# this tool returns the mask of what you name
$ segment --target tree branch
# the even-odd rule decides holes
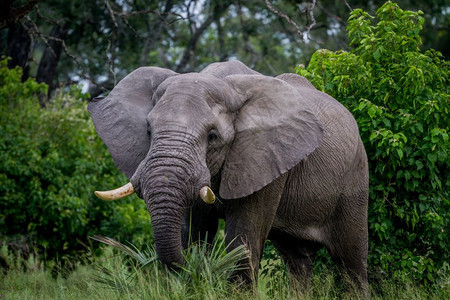
[[[115,29],[119,28],[118,27],[117,21],[116,21],[114,12],[111,7],[108,0],[103,1],[105,2],[105,6],[109,13],[114,24]]]
[[[316,21],[313,14],[313,10],[316,4],[316,0],[313,0],[310,7],[304,10],[307,16],[307,20],[311,23],[305,28],[309,39],[311,39],[310,36],[310,32],[312,28],[316,25]]]
[[[300,28],[290,17],[276,9],[269,1],[270,0],[265,0],[266,6],[274,13],[279,16],[283,18],[295,28],[297,33],[303,42],[305,42],[304,35],[303,31]]]
[[[29,16],[25,16],[24,20],[21,22],[24,28],[32,38],[32,42],[35,36],[47,46],[52,55],[56,56],[56,54],[51,46],[49,41],[55,41],[61,44],[62,49],[67,56],[74,61],[80,73],[76,74],[82,78],[87,80],[93,84],[105,90],[109,89],[102,84],[97,82],[92,78],[84,71],[83,72],[83,67],[77,57],[70,52],[64,40],[59,38],[43,34],[38,27]],[[28,24],[29,25],[25,24],[25,19]]]
[[[0,7],[2,8],[2,12],[0,14],[0,30],[18,22],[26,15],[33,10],[34,6],[40,1],[38,0],[31,0],[23,5],[15,8],[13,6],[14,0],[2,0],[0,3]]]
[[[177,18],[173,21],[168,22],[170,24],[179,20],[185,19],[184,17],[179,14],[172,12],[167,11],[163,12],[162,12],[155,10],[150,9],[146,10],[137,11],[129,12],[116,12],[115,14],[122,18],[127,18],[131,16],[151,13],[159,16],[161,20],[162,20],[167,23],[167,16],[172,15],[176,16]]]
[[[310,40],[315,41],[317,44],[318,42],[312,39],[310,35],[310,32],[315,25],[316,25],[316,21],[313,14],[313,10],[315,6],[317,1],[316,0],[312,0],[311,4],[303,10],[302,9],[302,13],[305,13],[307,18],[307,23],[309,23],[309,25],[305,26],[305,31],[301,30],[299,25],[288,16],[275,8],[269,1],[270,0],[265,0],[266,6],[274,13],[284,19],[295,28],[296,31],[301,40],[305,43],[306,41],[305,37],[307,37],[309,41]]]
[[[227,1],[226,3],[221,3],[214,6],[213,11],[197,29],[190,39],[187,45],[183,54],[182,58],[176,68],[177,72],[183,71],[191,58],[194,54],[196,46],[198,41],[202,35],[211,24],[215,20],[221,16],[228,8],[231,4],[231,1]]]
[[[345,27],[347,26],[346,22],[340,17],[334,14],[329,10],[323,6],[321,5],[316,6],[328,16],[330,17],[336,21],[340,24]]]
[[[351,12],[352,11],[354,10],[352,8],[346,0],[344,0],[344,2]]]

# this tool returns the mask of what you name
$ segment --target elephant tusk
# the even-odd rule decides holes
[[[211,204],[215,202],[215,196],[213,192],[208,186],[205,186],[200,189],[200,196],[205,203]]]
[[[134,193],[134,189],[131,183],[127,183],[127,184],[123,186],[113,190],[107,191],[95,191],[95,195],[100,199],[109,201],[110,200],[115,200],[120,199],[126,196],[130,195]]]

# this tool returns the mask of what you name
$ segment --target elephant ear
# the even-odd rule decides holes
[[[320,145],[323,133],[322,125],[313,112],[309,110],[305,99],[290,85],[282,80],[260,75],[232,75],[224,78],[238,94],[227,107],[235,107],[237,115],[235,122],[235,137],[223,166],[220,190],[220,196],[225,199],[234,199],[249,195],[259,190],[270,183],[296,165]]]
[[[88,105],[88,110],[90,113],[97,132],[107,146],[118,168],[130,179],[140,163],[145,157],[150,147],[150,142],[149,135],[147,131],[147,124],[146,117],[154,106],[152,97],[156,89],[166,78],[176,75],[174,71],[156,67],[142,67],[137,69],[128,75],[118,83],[106,98],[94,98]]]

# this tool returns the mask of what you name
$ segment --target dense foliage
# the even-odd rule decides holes
[[[320,46],[331,50],[346,49],[347,43],[345,28],[351,7],[365,9],[371,13],[386,0],[356,0],[346,1],[324,0],[314,1],[270,0],[271,5],[289,17],[304,32],[314,22],[307,10],[312,8],[315,24],[311,29],[309,42],[303,42],[295,27],[284,18],[270,10],[264,0],[221,0],[209,1],[187,0],[93,0],[89,1],[79,0],[66,1],[60,0],[6,0],[0,12],[0,20],[8,13],[7,4],[13,4],[15,8],[27,2],[37,3],[26,16],[7,27],[0,28],[0,54],[12,57],[10,66],[23,66],[25,77],[32,76],[39,82],[46,82],[51,90],[81,82],[89,85],[92,97],[111,89],[117,81],[134,69],[146,65],[160,66],[178,71],[200,70],[208,63],[236,58],[264,74],[276,75],[291,71],[295,63],[308,61],[314,51]],[[438,0],[398,0],[399,4],[408,9],[421,9],[430,17],[426,19],[427,30],[420,32],[427,48],[437,48],[448,56],[449,33],[448,26],[450,18],[448,1]],[[11,10],[10,15],[21,10]]]
[[[92,194],[95,189],[106,189],[123,184],[127,180],[118,171],[104,145],[95,133],[93,125],[86,110],[85,96],[74,88],[71,93],[60,95],[45,108],[40,108],[38,98],[46,92],[47,87],[30,79],[21,84],[21,69],[7,69],[7,60],[2,60],[0,66],[0,242],[22,250],[31,247],[50,258],[77,254],[81,250],[85,250],[88,243],[87,236],[95,234],[103,234],[123,240],[133,240],[138,244],[144,241],[144,234],[149,242],[151,235],[149,217],[143,202],[135,197],[120,202],[110,203],[98,199]]]
[[[354,48],[351,52],[319,50],[314,54],[307,68],[299,66],[298,73],[306,77],[319,89],[333,96],[352,111],[359,125],[361,135],[367,151],[370,165],[370,204],[369,211],[370,249],[369,266],[379,266],[388,273],[405,274],[415,279],[435,281],[439,272],[448,272],[449,242],[449,214],[450,202],[448,190],[450,184],[449,169],[449,156],[450,146],[448,134],[449,128],[449,65],[438,52],[431,50],[422,53],[419,49],[421,42],[420,33],[424,20],[420,12],[404,11],[395,4],[388,2],[377,10],[377,23],[373,25],[372,16],[360,9],[354,10],[350,16],[347,29],[350,43]]]

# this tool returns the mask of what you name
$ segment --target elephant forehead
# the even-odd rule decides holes
[[[222,88],[226,83],[211,76],[202,75],[194,73],[175,76],[178,78],[165,80],[164,85],[159,88],[159,92],[158,99],[156,99],[154,108],[148,116],[148,122],[167,121],[168,119],[180,121],[184,123],[187,122],[194,123],[197,121],[203,123],[207,121],[212,117],[217,116],[225,110],[223,97],[228,97],[226,90]]]
[[[195,73],[190,73],[186,74],[181,74],[165,80],[161,86],[156,90],[154,102],[155,104],[161,100],[165,96],[177,97],[178,98],[182,95],[189,96],[201,100],[205,100],[217,103],[221,103],[229,97],[230,97],[230,90],[228,84],[222,80],[210,75]]]
[[[147,119],[148,125],[149,123],[153,130],[158,130],[170,124],[179,127],[190,128],[196,131],[200,131],[205,128],[210,127],[220,112],[216,107],[212,107],[208,104],[209,100],[205,101],[205,96],[200,93],[192,94],[186,93],[180,92],[167,93],[159,100],[152,111],[148,114]]]
[[[180,121],[184,118],[190,118],[192,122],[193,117],[200,119],[207,115],[210,110],[208,105],[203,101],[187,96],[183,94],[173,94],[175,95],[164,96],[156,105],[152,111],[148,114],[148,120],[152,122],[160,120],[172,119],[173,120],[180,120]]]

